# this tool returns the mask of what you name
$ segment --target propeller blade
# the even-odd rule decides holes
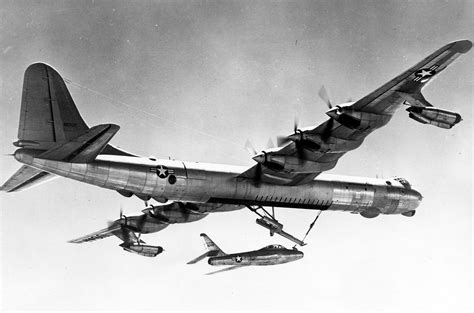
[[[272,139],[270,137],[267,143],[267,149],[271,149],[275,147]]]
[[[294,125],[293,129],[294,133],[296,133],[298,129],[299,121],[299,119],[297,115],[295,115],[294,121]]]
[[[298,141],[299,142],[295,142],[296,151],[299,161],[300,165],[305,159],[305,155],[306,155],[304,147],[302,143]]]
[[[323,85],[319,91],[318,94],[320,98],[324,101],[329,108],[330,109],[332,109],[332,104],[325,88],[324,85]]]
[[[145,223],[147,218],[147,214],[142,214],[144,215],[141,215],[137,222],[137,228],[140,232],[142,231],[142,227],[143,227]]]
[[[277,136],[276,141],[277,139],[277,146],[280,146],[278,147],[285,145],[290,142],[292,141],[287,138],[289,137],[281,136]]]
[[[252,155],[256,155],[257,153],[256,149],[255,149],[250,141],[250,140],[247,139],[247,140],[244,147],[245,147],[246,150]]]
[[[262,173],[262,165],[261,163],[257,163],[256,167],[255,172],[254,182],[257,187],[260,186]]]
[[[331,118],[327,121],[327,123],[321,135],[321,139],[325,142],[328,140],[332,133],[332,129],[334,124],[334,120],[335,119]]]

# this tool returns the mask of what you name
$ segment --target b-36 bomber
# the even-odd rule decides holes
[[[371,93],[354,102],[333,105],[322,87],[319,94],[329,108],[327,114],[329,118],[319,126],[302,128],[295,124],[294,133],[278,139],[278,147],[254,153],[255,166],[245,167],[142,157],[115,147],[109,142],[119,129],[119,125],[105,124],[89,127],[81,117],[62,77],[51,66],[41,63],[31,64],[25,71],[19,123],[18,140],[13,143],[18,148],[14,153],[15,159],[23,165],[0,189],[7,192],[17,192],[58,176],[116,191],[126,197],[135,196],[147,202],[152,199],[160,204],[152,206],[147,203],[142,215],[127,217],[122,215],[105,229],[72,241],[76,244],[115,235],[123,241],[120,246],[126,251],[146,256],[156,256],[164,250],[160,247],[147,245],[140,239],[140,235],[159,231],[171,224],[197,221],[214,212],[224,212],[247,208],[257,213],[270,207],[327,211],[345,211],[358,214],[366,218],[374,218],[381,214],[413,216],[422,200],[421,194],[404,178],[384,179],[330,175],[323,173],[335,167],[339,159],[347,152],[358,148],[370,133],[386,125],[398,109],[405,108],[410,118],[417,122],[446,129],[450,129],[462,120],[460,114],[435,107],[429,103],[421,93],[422,89],[462,54],[468,53],[472,46],[472,41],[463,40],[447,44]],[[301,245],[305,243],[283,231],[283,224],[276,220],[274,214],[263,213],[256,222],[269,229],[271,234],[278,234]]]

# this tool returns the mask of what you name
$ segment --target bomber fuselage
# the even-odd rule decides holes
[[[167,160],[159,160],[137,157],[106,155],[99,155],[94,162],[86,163],[74,163],[38,158],[36,150],[20,149],[15,152],[15,157],[18,161],[51,173],[94,185],[142,197],[147,195],[161,202],[170,200],[208,204],[209,211],[223,211],[241,208],[245,205],[254,205],[359,212],[373,212],[384,214],[398,214],[415,211],[422,198],[419,192],[395,179],[387,180],[322,174],[307,184],[295,186],[272,185],[263,183],[256,185],[252,180],[238,177],[247,168],[236,166]]]

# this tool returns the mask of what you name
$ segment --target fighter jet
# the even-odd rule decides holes
[[[217,266],[222,265],[229,265],[231,266],[214,272],[208,273],[208,275],[240,268],[244,266],[253,266],[274,265],[292,262],[302,258],[304,256],[303,252],[299,251],[295,248],[289,249],[277,244],[270,245],[258,250],[231,254],[225,254],[206,234],[202,233],[200,235],[203,239],[206,247],[208,251],[202,255],[188,262],[187,264],[194,264],[207,257],[209,257],[208,262],[209,265]]]

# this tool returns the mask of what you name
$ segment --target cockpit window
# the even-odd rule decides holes
[[[411,189],[411,185],[406,179],[399,177],[393,179],[401,183],[406,189]]]
[[[264,248],[266,249],[284,249],[284,247],[280,245],[269,245]]]

